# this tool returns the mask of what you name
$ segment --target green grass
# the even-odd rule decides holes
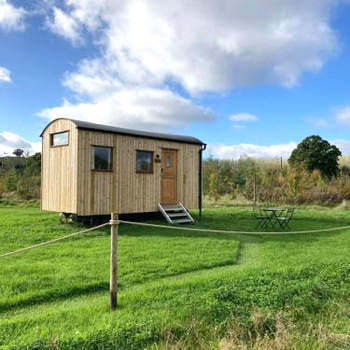
[[[98,230],[81,237],[0,260],[1,281],[0,288],[0,349],[96,349],[191,348],[216,349],[224,342],[227,349],[241,346],[271,349],[281,340],[280,324],[285,324],[287,340],[283,338],[284,344],[294,344],[294,349],[347,348],[348,319],[350,312],[348,307],[350,283],[349,231],[318,234],[273,236],[242,236],[169,230],[120,225],[119,234],[119,310],[110,313],[108,305],[109,257],[109,228]],[[36,207],[14,207],[0,207],[0,254],[80,230],[77,225],[59,225],[57,214],[40,212]],[[256,231],[256,226],[248,207],[205,209],[201,221],[198,217],[193,227]],[[338,209],[311,208],[298,210],[290,230],[300,230],[337,227],[350,224],[350,216],[347,211]]]

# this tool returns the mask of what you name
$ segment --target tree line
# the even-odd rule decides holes
[[[16,157],[4,157],[0,158],[0,198],[8,198],[12,199],[15,197],[25,200],[40,199],[41,171],[41,153],[37,153],[33,155],[25,155],[23,150],[17,148],[13,153]]]
[[[229,200],[256,202],[265,202],[303,204],[336,204],[346,200],[350,200],[350,167],[346,165],[339,165],[341,153],[337,147],[332,145],[327,141],[318,136],[310,136],[303,140],[292,153],[287,162],[281,163],[279,159],[262,159],[242,158],[238,160],[222,160],[209,157],[203,161],[203,192],[206,200],[217,201],[223,197]],[[40,199],[41,167],[41,154],[25,155],[23,150],[16,149],[13,157],[0,158],[0,198],[12,193],[24,200]]]
[[[301,142],[293,152],[287,162],[281,163],[280,159],[262,159],[242,158],[238,160],[222,160],[211,158],[205,160],[203,166],[203,191],[206,198],[216,201],[223,197],[234,200],[239,199],[254,202],[266,202],[286,204],[337,204],[345,200],[350,200],[350,167],[346,165],[339,166],[341,151],[335,146],[318,136],[309,136]]]

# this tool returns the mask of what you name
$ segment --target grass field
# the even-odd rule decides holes
[[[196,349],[349,349],[350,245],[350,231],[303,235],[265,236],[241,236],[168,230],[120,225],[119,246],[119,310],[110,313],[108,305],[109,257],[109,229],[105,228],[81,237],[0,260],[0,349]],[[43,213],[34,207],[4,207],[0,208],[0,254],[80,230],[77,225],[59,225],[57,214]],[[201,221],[196,217],[195,227],[255,231],[255,223],[248,207],[205,209]],[[350,225],[350,212],[339,209],[309,208],[298,210],[291,227],[294,231]]]

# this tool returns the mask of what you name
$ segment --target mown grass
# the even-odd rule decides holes
[[[349,318],[350,312],[348,307],[350,283],[349,231],[318,234],[273,236],[242,236],[167,230],[121,225],[119,239],[119,277],[120,285],[119,310],[111,313],[108,308],[109,228],[91,233],[85,236],[0,261],[1,276],[0,297],[0,349],[139,349],[144,348],[193,349],[280,348],[311,349],[348,347]],[[0,253],[79,230],[76,225],[59,225],[57,214],[43,213],[36,208],[2,207],[0,211]],[[253,231],[257,228],[248,207],[206,209],[201,220],[196,216],[195,227]],[[325,228],[350,224],[350,215],[346,210],[314,208],[298,210],[291,230]]]

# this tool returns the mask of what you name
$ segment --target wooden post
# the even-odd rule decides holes
[[[256,191],[257,193],[256,180],[256,166],[254,163],[254,205],[256,205],[257,198],[257,194]]]
[[[117,253],[118,231],[118,213],[112,213],[110,222],[111,230],[111,240],[110,263],[110,304],[111,310],[115,310],[117,307]]]

